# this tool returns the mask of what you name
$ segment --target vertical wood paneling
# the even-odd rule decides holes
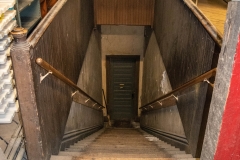
[[[154,11],[154,6],[155,0],[94,0],[95,16],[95,24],[98,25],[105,25],[109,24],[122,25],[152,25],[153,23]]]
[[[15,74],[16,82],[19,90],[18,94],[26,97],[19,99],[21,106],[21,112],[24,118],[23,120],[24,130],[26,134],[26,146],[29,159],[36,160],[43,160],[50,159],[52,154],[58,154],[68,116],[72,100],[71,94],[76,91],[65,84],[54,76],[48,76],[40,85],[40,74],[47,74],[44,70],[35,63],[36,58],[41,57],[75,83],[77,82],[80,70],[82,66],[93,27],[93,0],[86,0],[76,1],[72,0],[66,2],[62,1],[58,1],[52,10],[48,13],[28,39],[28,44],[35,44],[30,47],[30,52],[31,56],[25,56],[26,52],[15,52],[16,57],[14,62],[15,68],[20,68],[22,74]],[[23,62],[20,62],[17,57],[21,57]],[[26,73],[29,79],[23,78]],[[31,86],[30,90],[26,90],[27,86]],[[20,84],[24,81],[25,86]],[[29,125],[30,122],[36,125]],[[23,67],[24,63],[28,65]],[[29,111],[28,106],[31,106]],[[55,8],[62,8],[58,10]],[[15,64],[21,64],[19,66]]]
[[[154,29],[163,60],[173,89],[178,87],[192,79],[208,71],[212,68],[214,59],[214,51],[217,47],[215,42],[199,20],[183,1],[177,0],[156,0],[155,9]],[[204,134],[205,126],[204,122],[206,119],[208,112],[209,104],[208,100],[212,97],[206,95],[211,93],[211,89],[204,83],[201,84],[196,85],[180,93],[177,105],[183,125],[187,140],[188,140],[190,152],[194,157],[200,156],[201,150],[201,145]]]

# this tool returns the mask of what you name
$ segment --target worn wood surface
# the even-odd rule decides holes
[[[49,159],[51,154],[58,154],[69,112],[72,100],[71,95],[75,90],[68,86],[58,79],[51,75],[47,76],[40,85],[40,74],[45,75],[47,72],[35,63],[36,58],[41,58],[45,60],[76,84],[77,82],[79,74],[84,58],[94,24],[93,17],[93,0],[83,0],[79,1],[71,0],[59,0],[51,11],[45,17],[32,34],[27,40],[30,45],[30,55],[26,57],[23,64],[19,64],[18,68],[21,68],[21,75],[15,74],[17,83],[24,81],[24,74],[32,73],[31,83],[28,85],[35,89],[32,91],[24,90],[19,90],[19,95],[26,95],[29,91],[31,95],[22,100],[18,99],[21,105],[21,110],[26,111],[21,114],[29,115],[28,119],[23,119],[23,123],[28,123],[27,121],[40,124],[38,126],[28,125],[24,125],[24,130],[31,132],[28,136],[26,131],[26,137],[33,137],[31,140],[32,145],[27,143],[27,151],[30,159],[38,160],[39,159]],[[33,104],[30,111],[25,103],[29,99]],[[20,52],[17,56],[16,59],[24,54]],[[26,67],[20,67],[25,63],[29,65]],[[20,83],[19,87],[21,88],[25,86]],[[32,114],[31,110],[35,111]]]
[[[46,61],[75,83],[77,83],[78,78],[90,37],[93,26],[93,2],[88,0],[76,1],[72,0],[66,2],[66,3],[43,34],[36,45],[32,50],[33,55],[32,60],[32,66],[34,78],[35,91],[39,113],[39,118],[42,125],[42,135],[47,143],[45,147],[50,152],[47,154],[58,154],[59,149],[67,120],[71,104],[71,94],[75,91],[55,77],[50,76],[43,80],[41,84],[39,83],[40,73],[44,74],[47,73],[34,62],[36,58],[40,57]]]
[[[95,24],[98,25],[104,25],[108,24],[117,25],[152,25],[153,23],[154,11],[154,0],[94,0],[95,20]]]
[[[183,1],[177,0],[170,0],[166,1],[156,0],[154,26],[156,36],[169,79],[173,90],[190,80],[210,70],[212,66],[214,52],[217,45],[199,20]],[[198,143],[201,139],[199,136],[202,120],[203,111],[205,106],[207,89],[208,85],[204,83],[192,87],[187,90],[180,93],[178,102],[177,104],[187,139],[189,143],[190,152],[191,152],[193,156],[200,156],[198,151],[200,150]]]
[[[227,5],[229,5],[223,0],[199,0],[197,6],[203,13],[212,23],[216,28],[216,29],[220,31],[221,34],[225,33],[224,32],[224,26],[226,18]]]
[[[26,140],[26,148],[28,152],[28,159],[43,159],[46,153],[44,149],[46,142],[43,140],[41,132],[42,131],[41,124],[38,117],[39,113],[37,106],[36,99],[35,90],[33,82],[33,74],[31,68],[31,63],[30,58],[31,56],[29,50],[29,45],[26,41],[27,31],[26,29],[22,34],[20,32],[13,34],[15,41],[11,49],[11,54],[15,76],[16,82],[16,87],[18,91],[18,97],[20,108],[21,113],[21,117],[23,121],[24,133]]]
[[[221,46],[222,42],[222,35],[216,28],[212,23],[202,12],[193,2],[192,0],[184,0],[185,5],[188,7],[197,18],[202,25],[208,32],[215,42],[220,46]]]

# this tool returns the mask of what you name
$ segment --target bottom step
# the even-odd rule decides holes
[[[59,156],[72,156],[77,157],[82,155],[84,153],[82,152],[73,152],[61,151],[60,153],[59,151]]]
[[[52,155],[50,159],[51,160],[71,160],[74,158],[71,156],[58,156],[60,155],[56,156]]]
[[[98,158],[90,158],[70,156],[61,156],[57,155],[59,156],[51,156],[51,159],[49,160],[83,160],[81,159],[88,160],[94,160],[92,159],[97,160],[199,160],[201,159],[191,158],[104,158],[106,157]]]

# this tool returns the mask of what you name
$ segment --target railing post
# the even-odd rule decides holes
[[[27,151],[28,159],[33,160],[40,160],[44,159],[45,154],[43,148],[44,142],[41,135],[41,126],[39,120],[39,115],[36,101],[32,70],[31,65],[31,60],[30,47],[26,39],[27,35],[27,30],[20,28],[16,28],[11,32],[14,38],[14,42],[11,50],[11,54],[16,82],[16,86],[18,93],[18,98],[20,106],[20,110],[22,115],[23,124],[25,137],[26,137],[26,147]]]

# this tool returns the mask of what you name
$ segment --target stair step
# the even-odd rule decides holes
[[[171,145],[163,142],[155,142],[156,145],[168,146],[172,146]]]
[[[174,155],[172,154],[186,154],[185,151],[173,151],[169,150],[171,151],[166,151],[166,153]]]
[[[97,158],[79,157],[78,156],[74,157],[74,158],[74,160],[82,160],[80,159],[89,160],[94,160],[92,159],[97,160],[198,160],[200,159],[192,158],[183,158],[177,159],[173,158],[175,159],[169,158],[119,158],[113,157],[111,158],[107,157]],[[73,158],[73,157],[71,156],[51,156],[51,159],[49,160],[72,160]]]
[[[88,146],[77,146],[73,145],[75,146],[70,146],[69,150],[70,149],[84,149]]]
[[[59,156],[52,156],[50,160],[73,160],[71,159],[78,160],[83,159],[90,160],[94,159],[95,160],[116,160],[114,159],[139,160],[143,159],[146,160],[179,160],[195,160],[190,154],[186,154],[184,151],[180,151],[180,149],[173,146],[160,140],[156,137],[144,132],[140,132],[140,130],[134,129],[109,128],[104,131],[104,134],[98,132],[98,134],[93,134],[76,143],[68,148],[63,152],[59,152]]]
[[[59,152],[59,155],[62,156],[74,156],[75,157],[80,156],[84,153],[82,152],[72,152],[63,151]]]
[[[90,142],[84,142],[82,143],[76,143],[73,145],[78,146],[83,146],[91,144]]]
[[[73,157],[71,156],[62,156],[56,155],[58,156],[52,155],[50,159],[51,160],[72,160]]]
[[[181,151],[179,150],[181,149],[177,148],[171,147],[173,148],[165,148],[162,150],[169,151]]]
[[[80,159],[89,160],[174,160],[176,159],[166,158],[119,158],[111,157],[113,158],[107,157],[97,158],[93,157],[95,158],[89,158],[83,157],[85,158],[80,158],[74,157],[74,160],[82,160]]]
[[[68,148],[64,151],[71,152],[81,152],[85,150],[82,148],[75,148],[77,149],[73,148]]]
[[[97,159],[98,158],[108,159],[109,158],[117,158],[115,159],[124,158],[131,158],[131,159],[135,158],[135,160],[141,159],[145,159],[158,158],[160,157],[160,159],[169,160],[167,159],[176,160],[173,158],[167,158],[165,157],[164,159],[164,155],[160,154],[154,154],[156,155],[152,154],[151,155],[147,154],[129,154],[113,153],[115,154],[111,153],[106,154],[100,153],[94,153],[92,154],[88,154],[81,156],[82,159],[89,158]]]
[[[171,157],[175,158],[193,158],[191,154],[176,154]]]
[[[201,160],[198,158],[176,158],[178,159],[174,159],[177,160]]]
[[[155,137],[144,137],[150,141],[159,141],[159,139]]]
[[[168,145],[158,145],[159,148],[166,149],[174,149],[175,147]]]
[[[84,139],[82,140],[77,142],[77,143],[88,142],[92,142],[96,139]]]
[[[97,148],[95,147],[104,148],[131,148],[129,149],[134,148],[150,148],[148,149],[152,148],[156,148],[156,146],[152,145],[154,146],[138,146],[134,144],[129,145],[121,144],[103,144],[105,145],[99,144],[91,144],[91,147]]]
[[[86,147],[90,145],[92,143],[85,143],[87,144],[83,144],[79,145],[81,144],[75,145],[73,146],[82,147]]]

